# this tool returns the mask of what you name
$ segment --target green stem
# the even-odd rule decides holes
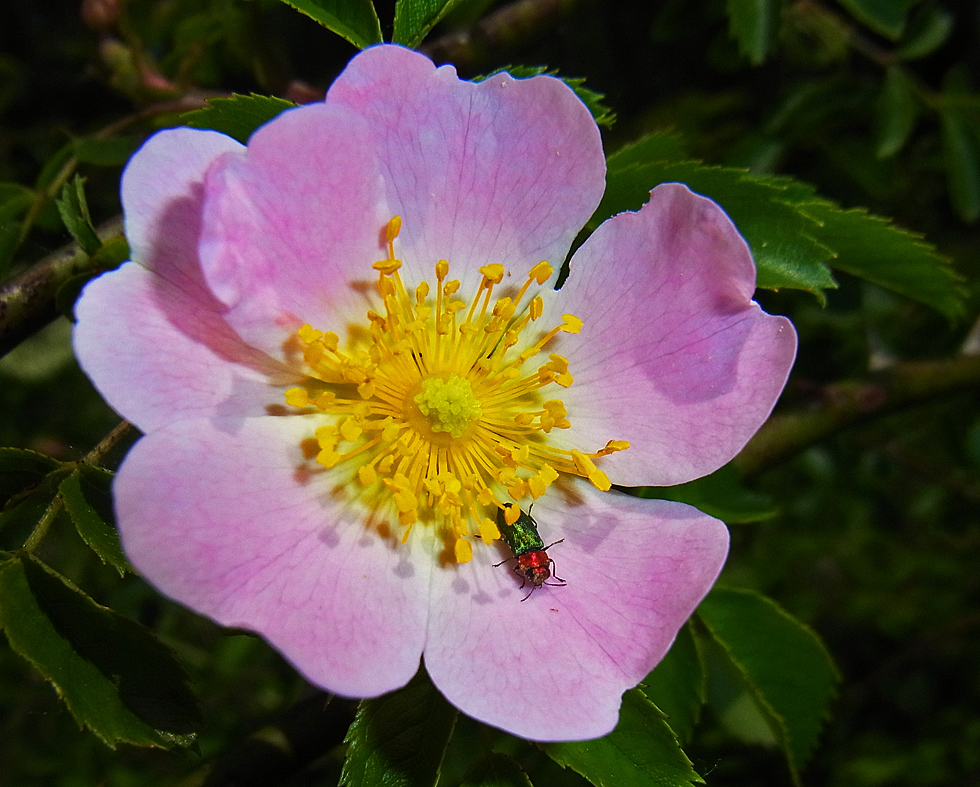
[[[112,449],[135,428],[130,422],[124,420],[119,424],[90,451],[80,462],[96,467],[100,466],[105,458]]]
[[[59,315],[56,304],[56,296],[60,287],[78,274],[97,270],[102,261],[85,253],[72,243],[52,254],[0,285],[0,356],[4,355],[35,332],[45,326]],[[104,241],[122,235],[122,217],[117,217],[99,227],[96,234]]]
[[[901,362],[863,378],[831,384],[823,389],[818,407],[772,416],[734,460],[744,476],[751,476],[776,465],[813,444],[823,441],[843,429],[862,424],[904,408],[980,387],[980,355],[964,355],[952,359],[936,361]]]
[[[127,421],[122,421],[87,454],[78,463],[99,466],[110,451],[135,428]],[[60,493],[55,495],[50,504],[22,548],[29,553],[33,553],[43,540],[57,516],[64,506],[64,500]]]
[[[60,493],[55,495],[48,507],[29,537],[24,544],[23,549],[29,553],[34,553],[46,535],[53,523],[64,506],[63,496]]]

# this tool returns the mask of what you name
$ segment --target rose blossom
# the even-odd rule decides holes
[[[357,55],[321,103],[288,110],[255,132],[247,148],[219,133],[182,128],[159,132],[134,157],[123,175],[122,198],[133,261],[89,284],[78,304],[75,346],[81,364],[110,404],[145,433],[123,462],[114,485],[118,525],[130,561],[162,592],[223,624],[258,631],[312,682],[343,695],[369,698],[405,685],[423,662],[436,687],[465,714],[535,740],[587,739],[614,728],[622,694],[654,668],[720,571],[729,545],[725,525],[684,504],[632,498],[609,487],[677,484],[712,472],[733,457],[769,414],[793,362],[796,335],[786,318],[767,315],[752,301],[756,270],[745,242],[719,207],[676,183],[657,187],[644,207],[606,220],[571,258],[568,282],[554,292],[557,269],[603,193],[605,165],[597,126],[572,90],[553,77],[515,80],[504,73],[474,85],[407,49],[383,44]],[[532,508],[539,530],[565,586],[524,587],[498,529],[498,513],[513,500],[505,522]]]

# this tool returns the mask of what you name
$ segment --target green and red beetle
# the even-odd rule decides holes
[[[505,510],[511,507],[513,503],[504,503],[502,508],[498,509],[496,520],[501,536],[513,553],[513,557],[494,565],[496,567],[515,559],[514,571],[523,579],[521,589],[530,581],[532,588],[522,601],[526,601],[535,590],[545,584],[558,587],[566,585],[566,581],[553,573],[554,560],[547,555],[547,549],[564,541],[561,539],[545,546],[538,532],[536,520],[529,513],[519,509],[519,516],[513,524],[507,524]],[[547,582],[552,576],[557,582]]]

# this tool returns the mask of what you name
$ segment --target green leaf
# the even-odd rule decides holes
[[[530,780],[517,761],[506,755],[496,752],[492,752],[480,759],[464,780],[458,787],[532,787]]]
[[[729,18],[730,33],[738,42],[740,52],[747,57],[753,65],[760,65],[771,50],[777,34],[782,0],[727,0],[727,10]]]
[[[876,32],[893,40],[899,40],[905,27],[907,11],[920,0],[838,0],[841,4],[858,20]]]
[[[285,110],[297,106],[295,103],[271,96],[233,94],[233,97],[220,97],[210,99],[206,108],[184,114],[181,118],[190,128],[214,130],[228,135],[245,145],[255,130]]]
[[[9,500],[18,493],[40,484],[51,471],[62,466],[62,463],[46,455],[30,450],[8,447],[2,447],[0,451],[0,509],[4,508]]]
[[[142,137],[133,135],[107,138],[88,138],[79,140],[75,145],[75,156],[81,162],[101,166],[121,166],[125,164],[142,142]]]
[[[56,204],[63,223],[80,248],[88,254],[92,254],[100,248],[102,243],[96,232],[90,216],[84,192],[85,179],[76,174],[73,180],[63,186],[60,198],[56,199]]]
[[[416,48],[440,20],[463,0],[397,0],[395,11],[392,42],[412,48]]]
[[[905,144],[914,129],[919,113],[920,108],[912,82],[905,69],[900,66],[891,66],[887,71],[882,91],[876,104],[876,117],[877,135],[876,154],[878,158],[887,158],[896,154]]]
[[[770,497],[748,489],[742,485],[740,474],[733,464],[729,463],[713,473],[690,482],[669,487],[643,487],[636,491],[638,497],[678,501],[694,506],[705,513],[729,523],[747,523],[767,520],[779,512]]]
[[[19,449],[5,448],[0,451],[0,494],[5,498],[0,513],[0,549],[18,549],[25,544],[41,520],[53,505],[61,506],[56,501],[59,483],[70,471],[70,467],[40,454]]]
[[[699,606],[697,614],[744,681],[754,700],[776,724],[775,734],[787,757],[794,778],[798,781],[799,773],[816,743],[840,678],[830,656],[815,633],[790,615],[773,601],[752,591],[715,588]]]
[[[294,8],[361,49],[383,42],[380,25],[372,0],[281,0],[286,4]]]
[[[651,784],[678,787],[704,783],[678,744],[677,738],[665,721],[663,713],[638,688],[624,693],[619,723],[613,732],[597,740],[574,742],[562,742],[543,744],[542,749],[561,766],[571,768],[598,787],[645,787]]]
[[[59,488],[67,512],[80,536],[105,564],[110,565],[118,571],[121,576],[132,570],[123,554],[117,531],[113,525],[114,519],[110,486],[114,474],[88,465],[79,465],[74,472],[62,481]]]
[[[427,787],[436,783],[440,767],[454,727],[458,713],[435,688],[421,668],[410,683],[401,689],[378,698],[362,701],[345,740],[347,752],[340,783],[349,787],[373,787],[378,784],[387,787]]]
[[[915,16],[911,24],[906,38],[896,52],[897,56],[904,60],[912,60],[927,56],[944,44],[953,30],[954,16],[946,10],[938,6],[934,6],[926,10],[925,14]]]
[[[185,678],[169,650],[141,626],[101,606],[29,556],[0,563],[0,623],[14,651],[31,663],[54,687],[80,725],[88,728],[113,749],[120,741],[141,746],[189,745],[193,739],[191,731],[201,724],[193,697],[184,682]]]
[[[821,224],[815,235],[818,240],[833,248],[837,256],[832,262],[833,267],[860,277],[936,309],[951,318],[963,314],[965,289],[950,262],[920,235],[893,225],[888,220],[859,209],[844,210],[829,201],[819,200],[800,206]]]
[[[668,725],[683,743],[690,740],[705,700],[706,689],[704,664],[689,621],[679,632],[675,641],[666,655],[653,671],[641,683],[643,693],[660,709],[666,714]]]
[[[775,731],[779,726],[779,722],[768,710],[757,703],[751,690],[746,687],[744,679],[723,648],[711,636],[703,635],[698,637],[699,649],[704,659],[707,679],[706,684],[706,701],[720,724],[733,738],[744,743],[775,749],[780,749],[780,742]]]
[[[558,78],[571,88],[590,111],[597,125],[608,127],[615,123],[616,115],[604,102],[605,95],[584,87],[585,79],[580,77],[564,77],[559,75],[557,69],[550,69],[545,66],[533,66],[507,65],[487,74],[475,77],[472,81],[477,82],[485,81],[497,74],[506,73],[516,79],[522,79],[542,75],[552,76]]]
[[[0,514],[0,549],[14,550],[24,546],[44,516],[55,502],[58,482],[62,476],[60,471],[55,471],[42,480],[40,484],[14,497]],[[52,516],[58,512],[54,511]]]
[[[941,113],[941,119],[943,154],[947,183],[951,201],[956,212],[964,222],[973,223],[980,217],[980,145],[970,130],[966,120],[952,108],[946,106]]]

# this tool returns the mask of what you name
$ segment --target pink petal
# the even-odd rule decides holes
[[[619,214],[602,224],[572,258],[569,280],[549,303],[547,324],[554,324],[562,312],[577,314],[585,323],[579,336],[562,334],[546,349],[567,356],[575,382],[562,397],[573,427],[558,434],[557,439],[585,450],[596,450],[612,439],[628,439],[632,448],[601,460],[600,465],[614,483],[629,485],[667,485],[685,482],[714,471],[733,457],[767,418],[783,387],[795,357],[796,333],[788,319],[764,313],[751,299],[755,286],[755,269],[748,247],[728,218],[714,202],[693,193],[681,184],[665,184],[651,191],[651,199],[639,212]]]
[[[542,260],[549,260],[557,271],[578,231],[592,213],[603,193],[605,166],[598,129],[585,106],[566,85],[551,77],[516,80],[503,73],[478,84],[460,81],[451,65],[437,68],[423,55],[395,46],[377,46],[358,55],[334,83],[327,96],[328,105],[341,106],[368,121],[371,144],[380,158],[387,202],[404,219],[397,253],[416,275],[431,278],[434,264],[442,258],[450,261],[450,276],[463,280],[463,292],[480,281],[475,269],[489,263],[503,263],[522,280],[528,268]]]
[[[142,147],[124,171],[122,191],[128,237],[135,261],[88,284],[76,306],[77,323],[72,337],[79,362],[112,407],[145,431],[178,419],[219,413],[244,415],[262,413],[270,402],[281,403],[281,390],[271,391],[266,381],[269,374],[282,374],[272,361],[244,345],[223,320],[224,306],[213,298],[203,280],[197,255],[203,175],[216,158],[242,150],[237,142],[217,133],[175,128],[155,135]]]
[[[565,538],[549,550],[557,575],[568,581],[565,587],[540,587],[523,603],[527,590],[508,566],[492,567],[506,556],[502,551],[479,549],[464,572],[435,571],[431,621],[424,659],[430,676],[447,699],[470,716],[526,738],[541,741],[590,739],[609,733],[617,723],[622,692],[636,685],[664,656],[679,629],[711,587],[727,555],[728,533],[722,523],[684,504],[643,500],[616,493],[600,493],[584,482],[574,482],[563,499],[556,491],[541,499],[533,511],[544,541]]]
[[[198,287],[201,283],[196,251],[200,230],[200,208],[204,175],[213,162],[224,154],[241,154],[245,148],[232,138],[216,132],[182,128],[164,130],[151,137],[130,160],[123,174],[121,188],[126,234],[134,259],[147,267],[157,269],[169,279],[186,276]]]
[[[305,106],[285,112],[251,136],[246,157],[225,159],[208,173],[200,253],[207,280],[216,296],[229,307],[227,320],[245,340],[275,357],[283,357],[283,343],[304,323],[343,334],[350,319],[363,324],[366,309],[377,305],[365,298],[377,279],[371,263],[386,257],[381,235],[394,210],[384,205],[378,168],[366,123],[343,110],[320,104]]]
[[[224,625],[249,629],[261,634],[313,682],[342,695],[372,697],[404,685],[417,672],[425,634],[431,557],[416,553],[425,543],[393,544],[364,527],[362,513],[343,509],[330,492],[337,482],[326,473],[309,472],[299,443],[319,424],[314,418],[295,417],[180,422],[143,437],[126,457],[113,486],[124,549],[138,570],[163,593]]]

